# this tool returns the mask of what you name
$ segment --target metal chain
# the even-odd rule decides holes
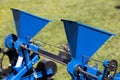
[[[35,43],[34,40],[36,41],[40,41],[39,42],[53,47],[64,50],[67,54],[68,52],[69,54],[70,50],[68,46],[68,44],[64,44],[60,46],[58,46],[45,42],[38,39],[31,39],[33,40],[32,43]],[[28,38],[32,38],[29,36],[25,37]]]
[[[38,42],[51,46],[61,49],[64,49],[60,46],[58,46],[45,42],[38,39],[32,39],[34,44],[34,40],[36,41],[40,41]],[[28,38],[32,38],[29,36],[25,37]]]
[[[109,62],[108,62],[106,67],[105,68],[105,72],[104,72],[102,80],[107,80],[108,76],[110,72],[109,67]]]
[[[102,80],[113,80],[115,75],[117,71],[117,67],[118,65],[116,60],[112,60],[108,62],[106,68],[105,67],[105,72],[104,72]],[[110,75],[110,71],[111,73],[113,70],[113,75],[109,76],[107,75]],[[113,63],[114,63],[114,64],[113,65]]]

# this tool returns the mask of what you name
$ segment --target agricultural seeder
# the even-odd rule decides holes
[[[117,73],[118,62],[115,60],[104,60],[102,63],[104,68],[103,70],[99,70],[97,64],[93,67],[88,64],[89,61],[94,53],[112,36],[114,36],[114,34],[86,25],[78,22],[67,20],[60,20],[63,22],[65,30],[68,43],[69,44],[64,45],[60,48],[64,49],[57,55],[50,52],[41,48],[40,43],[36,43],[32,41],[32,38],[47,24],[52,20],[45,19],[17,9],[12,9],[16,30],[17,35],[13,34],[8,34],[4,39],[4,44],[6,48],[0,48],[0,53],[1,51],[2,56],[0,60],[0,79],[5,80],[36,80],[34,79],[41,80],[53,80],[55,75],[57,71],[57,66],[55,62],[57,62],[63,65],[67,66],[67,70],[70,75],[71,75],[72,79],[73,80],[120,80],[120,74],[118,71]],[[2,65],[3,64],[3,60],[5,55],[7,55],[10,63],[7,68],[4,69]],[[40,60],[40,56],[47,58],[46,60]],[[37,63],[36,67],[33,65]]]

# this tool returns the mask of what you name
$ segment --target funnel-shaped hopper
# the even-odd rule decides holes
[[[26,40],[30,40],[32,38],[45,26],[50,20],[49,20],[42,18],[36,16],[23,11],[15,9],[12,9],[13,14],[14,18],[14,19],[16,30],[18,37],[18,38],[22,39],[26,39],[24,38],[28,37],[30,38]]]
[[[101,46],[102,45],[103,45],[105,41],[109,39],[109,37],[113,35],[113,34],[97,29],[94,28],[80,23],[72,21],[64,20],[62,20],[64,23],[65,30],[68,42],[70,49],[70,50],[72,57],[73,58],[80,62],[82,64],[86,64],[84,63],[88,62],[88,60]]]

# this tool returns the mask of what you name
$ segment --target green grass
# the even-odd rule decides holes
[[[119,60],[120,50],[120,9],[116,9],[115,6],[118,6],[120,2],[119,0],[24,0],[26,1],[22,0],[0,0],[0,46],[3,47],[4,37],[8,34],[12,33],[16,33],[15,30],[12,14],[10,10],[10,8],[14,8],[23,10],[39,16],[52,20],[54,21],[50,23],[34,38],[36,39],[44,41],[55,45],[59,45],[63,44],[67,42],[65,36],[63,24],[60,20],[61,19],[67,19],[81,22],[107,31],[112,32],[116,34],[116,36],[112,37],[109,41],[102,46],[93,57],[94,58],[95,58],[102,61],[105,59],[110,59],[108,60],[114,59],[118,60],[119,64],[120,58]],[[55,77],[55,80],[69,80],[71,79],[66,70],[66,67],[62,65],[58,64],[58,71]],[[49,51],[53,52],[57,52],[58,50],[54,48],[50,47],[46,45],[43,45],[43,49],[44,48]]]

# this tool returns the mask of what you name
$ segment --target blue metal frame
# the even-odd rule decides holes
[[[21,45],[23,45],[27,48],[33,49],[35,51],[33,52],[38,52],[38,50],[40,46],[34,45],[29,41],[32,39],[44,26],[45,28],[45,25],[49,23],[51,20],[46,19],[39,17],[36,16],[20,10],[14,9],[12,9],[13,14],[14,18],[15,25],[18,39],[17,40],[15,43],[13,40],[13,36],[11,34],[6,37],[5,40],[5,46],[9,48],[15,48],[18,52],[19,56],[16,64],[13,68],[15,70],[6,78],[2,80],[23,80],[42,78],[43,76],[42,72],[36,72],[34,69],[33,73],[30,74],[32,75],[25,76],[23,78],[23,75],[25,75],[33,66],[37,61],[39,61],[40,58],[38,54],[34,53],[32,54],[34,55],[30,55],[30,51],[21,48]],[[46,70],[46,75],[54,74],[53,73],[53,69],[51,68]],[[13,44],[14,42],[14,46]]]
[[[114,34],[98,29],[95,28],[78,22],[66,20],[62,20],[64,24],[66,35],[68,43],[70,49],[70,53],[72,60],[68,63],[67,68],[68,71],[72,77],[73,80],[102,80],[103,77],[106,69],[107,63],[108,65],[109,60],[105,60],[103,63],[104,67],[104,70],[102,71],[99,70],[97,65],[93,67],[92,67],[87,64],[89,60],[96,51],[112,36],[114,35]],[[49,23],[51,20],[46,19],[39,17],[36,16],[20,10],[14,9],[12,9],[15,25],[18,39],[16,40],[18,41],[14,41],[14,39],[13,35],[9,34],[6,38],[5,36],[5,41],[4,43],[6,47],[12,49],[12,48],[16,49],[19,55],[16,65],[13,67],[14,71],[6,78],[2,79],[5,80],[33,80],[38,78],[42,78],[44,76],[42,72],[41,71],[37,72],[34,68],[33,71],[30,75],[24,76],[33,66],[40,58],[38,54],[37,54],[41,48],[40,47],[39,45],[35,45],[29,41],[41,30],[41,29],[45,27],[45,25]],[[46,68],[46,75],[50,75],[54,74],[54,72],[52,68],[48,68],[47,70]],[[113,79],[114,80],[120,80],[120,73],[116,73]],[[82,72],[81,73],[77,73],[78,69],[80,70],[81,68]],[[30,51],[33,51],[32,55],[30,55]],[[98,76],[98,72],[100,72],[99,74]],[[23,45],[24,47],[24,48],[22,47]]]
[[[69,72],[72,77],[72,80],[102,80],[103,74],[104,76],[105,69],[101,72],[98,68],[98,66],[92,67],[87,64],[89,60],[92,56],[111,36],[114,36],[114,34],[98,29],[95,28],[78,22],[67,20],[61,20],[63,21],[65,30],[68,43],[70,50],[70,52],[72,59],[69,63],[67,67],[68,72]],[[77,66],[80,66],[81,68],[84,72],[83,73],[81,72],[78,76],[75,71]],[[116,76],[115,75],[114,80],[120,80],[120,78]],[[107,66],[108,60],[106,62],[106,60],[102,63]],[[98,76],[97,73],[100,72],[100,73]],[[87,77],[85,73],[89,74],[87,75]],[[120,75],[119,72],[118,75]],[[105,65],[104,67],[105,68]],[[91,75],[93,76],[90,76]]]

